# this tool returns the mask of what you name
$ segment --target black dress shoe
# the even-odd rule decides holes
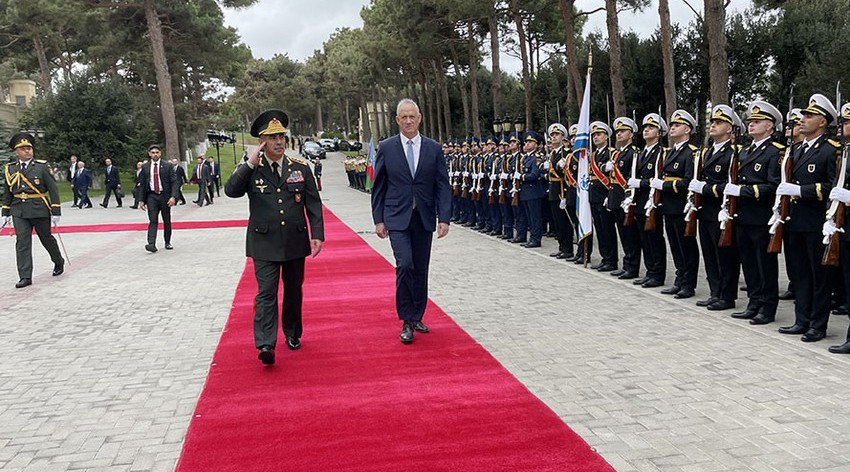
[[[709,297],[709,298],[705,300],[701,300],[696,302],[696,306],[702,307],[706,307],[720,300],[716,297]]]
[[[525,239],[521,239],[511,238],[513,239],[509,239],[508,242],[517,244],[518,243],[527,243],[527,240]]]
[[[682,299],[689,298],[693,297],[695,294],[694,290],[689,288],[683,288],[673,296],[677,299]]]
[[[574,259],[574,255],[570,254],[562,253],[558,256],[556,256],[557,259],[568,260]]]
[[[600,272],[611,272],[617,270],[617,266],[613,265],[603,265],[600,267],[596,269]]]
[[[301,343],[299,339],[293,336],[286,336],[286,344],[289,349],[295,351],[295,350],[299,350],[301,347]]]
[[[848,341],[841,345],[831,346],[828,349],[829,352],[839,354],[850,354],[850,341]]]
[[[152,253],[158,252],[157,251],[157,249],[155,245],[153,244],[146,244],[145,247],[146,250]]]
[[[409,344],[413,342],[414,338],[414,331],[412,325],[406,322],[403,325],[400,336],[400,339],[403,344]]]
[[[749,324],[754,325],[763,325],[771,323],[775,321],[775,318],[766,316],[762,314],[758,314],[758,315],[751,319],[750,318]]]
[[[735,301],[730,301],[718,300],[718,301],[707,306],[706,308],[711,311],[720,311],[727,310],[735,308]]]
[[[584,264],[584,260],[583,256],[576,256],[576,257],[572,262],[578,265]]]
[[[730,315],[732,318],[739,319],[755,319],[758,315],[758,310],[754,309],[750,309],[748,308],[743,311],[739,312],[735,312]]]
[[[541,242],[529,242],[527,243],[522,245],[523,247],[528,248],[537,248],[541,247]]]
[[[64,271],[64,262],[56,264],[55,263],[54,268],[52,274],[53,276],[57,276],[61,275]]]
[[[557,252],[549,255],[550,257],[554,257],[556,258],[563,255],[563,253],[561,252]]]
[[[100,206],[104,208],[107,208],[107,205],[103,203],[99,203]]]
[[[822,331],[812,328],[811,328],[805,332],[801,338],[801,341],[806,342],[816,342],[821,340],[826,337],[826,332]]]
[[[134,209],[138,209],[138,206],[133,205],[135,206],[131,206],[128,208]]]
[[[645,283],[650,280],[648,277],[642,277],[637,279],[632,282],[635,285],[641,285]]]
[[[667,288],[660,291],[661,294],[673,295],[677,293],[681,290],[680,286],[673,285],[673,286]]]
[[[164,246],[166,250],[173,250],[173,246],[169,243],[166,243],[165,246]]]
[[[15,288],[23,288],[32,285],[32,280],[28,278],[22,278],[15,284]]]
[[[626,271],[624,273],[617,277],[619,278],[617,279],[624,280],[638,279],[638,274],[634,272],[630,272]]]
[[[840,316],[844,316],[849,315],[850,311],[848,311],[848,307],[845,303],[845,305],[841,305],[835,308],[831,313],[833,315]]]
[[[619,269],[611,272],[609,275],[616,277],[618,277],[626,272],[625,269]]]
[[[791,291],[786,291],[781,294],[778,295],[778,299],[781,300],[794,300],[795,298],[795,293]]]
[[[601,262],[597,264],[592,264],[590,268],[594,270],[597,270],[603,266],[603,265]]]
[[[274,348],[268,345],[264,345],[259,349],[258,359],[265,365],[273,365],[275,362],[275,357]]]
[[[429,329],[425,324],[420,321],[417,321],[413,323],[413,328],[416,332],[425,333],[429,333]]]
[[[655,279],[648,279],[647,281],[640,285],[644,288],[653,288],[658,287],[663,285],[663,282],[660,281]]]
[[[784,334],[797,335],[806,333],[809,329],[805,326],[801,325],[795,323],[794,325],[785,327],[781,327],[777,330],[780,334]]]

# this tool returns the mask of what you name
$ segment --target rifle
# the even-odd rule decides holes
[[[470,184],[469,173],[469,160],[471,157],[468,153],[466,156],[467,160],[465,165],[462,164],[461,167],[463,168],[462,175],[461,198],[466,199],[469,197],[469,188]]]
[[[656,231],[656,219],[657,207],[661,205],[661,193],[654,188],[651,188],[649,194],[649,198],[651,202],[651,206],[647,209],[646,214],[647,219],[644,227],[645,231],[652,232]],[[656,161],[656,178],[660,179],[662,175],[662,170],[664,162],[664,150],[662,147],[659,151],[659,155]],[[660,142],[656,145],[660,147]]]
[[[490,168],[490,182],[488,190],[488,204],[492,205],[496,203],[496,194],[498,187],[497,181],[498,181],[497,165],[498,163],[498,156],[495,152],[491,154],[493,158]],[[501,192],[498,193],[501,195]]]
[[[636,204],[634,200],[637,189],[630,188],[627,190],[628,194],[627,198],[630,203],[624,217],[624,226],[632,226],[635,222],[635,218],[634,213]],[[638,157],[633,151],[632,156],[631,170],[630,177],[632,178],[636,178],[636,173]]]
[[[689,237],[695,237],[697,232],[697,213],[701,207],[701,195],[696,192],[689,192],[687,204],[685,208],[685,218],[686,224],[684,236]],[[702,166],[703,162],[702,156],[705,148],[694,155],[694,180],[698,180],[703,170]]]
[[[831,201],[826,217],[827,222],[831,220],[837,229],[831,236],[825,239],[824,243],[827,244],[822,260],[822,265],[835,266],[839,266],[839,248],[840,244],[839,233],[843,231],[845,212],[845,203],[837,201]],[[842,151],[840,160],[836,162],[837,179],[834,188],[844,188],[845,183],[846,161],[846,150],[844,147],[843,122],[843,118],[839,111],[838,120],[837,136],[842,145]],[[836,86],[836,103],[840,112],[841,105],[840,80]]]
[[[508,192],[507,183],[507,179],[502,179],[500,176],[499,181],[499,204],[507,204],[506,197]],[[507,174],[508,168],[507,169],[508,158],[508,154],[502,154],[499,161],[499,166],[502,174]]]
[[[521,189],[521,180],[517,178],[513,178],[512,182],[512,186],[511,193],[512,193],[511,206],[515,207],[519,207],[519,193]],[[514,173],[519,173],[522,166],[522,152],[518,153],[515,162]]]
[[[790,215],[790,196],[783,196],[777,195],[775,199],[775,203],[773,207],[773,214],[768,223],[770,227],[769,232],[772,235],[767,248],[768,253],[776,254],[781,253],[784,228],[784,224],[788,219]],[[787,145],[785,154],[781,162],[781,182],[789,182],[793,169],[792,149],[794,144],[793,137],[793,126],[789,127],[790,120],[786,120],[785,127],[792,130],[788,135],[786,142]],[[789,96],[789,100],[788,117],[793,109],[793,84]]]
[[[459,187],[459,178],[454,174],[458,171],[456,170],[457,164],[457,157],[455,154],[449,162],[450,164],[450,182],[452,189],[452,195],[455,197],[459,196],[460,192]]]
[[[728,195],[724,195],[723,203],[723,207],[729,215],[730,219],[720,222],[721,233],[718,245],[721,247],[729,247],[733,245],[734,225],[734,219],[737,215],[737,197]],[[733,184],[737,184],[738,179],[739,165],[738,153],[737,148],[733,148],[733,153],[729,168],[729,183]]]

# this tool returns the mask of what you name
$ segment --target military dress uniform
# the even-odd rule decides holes
[[[541,170],[537,162],[537,150],[523,154],[518,172],[521,174],[521,190],[519,194],[519,198],[522,211],[526,216],[529,232],[529,237],[525,247],[534,248],[541,246],[543,227],[542,212],[542,203],[545,197],[545,191],[541,179]],[[539,144],[544,140],[537,132],[531,131],[526,133],[525,141]]]
[[[31,160],[5,165],[4,174],[5,191],[3,196],[2,215],[6,221],[10,218],[15,228],[16,240],[16,258],[18,274],[20,279],[15,287],[20,288],[31,285],[33,267],[32,254],[32,231],[35,230],[42,245],[47,250],[54,265],[53,275],[58,276],[64,272],[64,260],[61,255],[56,239],[51,233],[51,219],[56,220],[62,214],[57,186],[44,160]],[[13,150],[26,147],[32,147],[34,139],[29,133],[18,133],[11,138],[10,146]]]
[[[507,240],[512,240],[515,236],[514,232],[515,216],[514,208],[511,203],[512,198],[511,189],[512,188],[511,169],[512,154],[507,149],[510,141],[518,141],[516,134],[512,133],[506,139],[502,141],[506,145],[506,150],[500,154],[499,161],[500,175],[499,173],[500,194],[498,199],[500,210],[503,229],[500,238]]]
[[[548,179],[548,202],[558,243],[558,251],[552,256],[561,259],[574,259],[573,242],[574,231],[566,211],[565,191],[566,151],[563,144],[557,148],[550,151],[547,156],[546,174]],[[556,123],[549,126],[548,133],[551,137],[555,133],[559,133],[565,140],[567,136],[567,130],[562,124]]]
[[[849,192],[845,192],[845,198],[834,198],[834,200],[842,201],[844,204],[844,221],[843,232],[839,234],[840,246],[839,251],[840,265],[845,290],[845,294],[850,294],[850,205]],[[850,326],[846,335],[846,340],[842,345],[830,346],[829,351],[833,353],[850,354]],[[850,103],[842,105],[841,113],[845,128],[850,122]],[[850,166],[846,166],[845,172],[843,189],[846,191],[850,188]],[[844,160],[848,159],[850,151],[850,145],[845,144],[841,152]],[[833,199],[831,194],[830,199]]]
[[[311,240],[324,240],[322,204],[313,174],[307,162],[286,155],[275,163],[262,154],[259,165],[254,169],[246,162],[237,167],[225,186],[225,195],[235,198],[248,194],[250,212],[246,240],[246,256],[253,258],[255,275],[258,285],[258,292],[255,299],[254,339],[257,349],[272,349],[271,362],[278,332],[278,288],[282,274],[284,290],[282,312],[283,331],[290,349],[298,349],[302,333],[302,287],[304,276],[305,259],[311,252]],[[271,110],[261,114],[253,123],[251,131],[252,136],[283,134],[289,118],[281,111]]]
[[[660,174],[658,169],[663,166],[667,151],[659,142],[650,146],[646,146],[638,153],[634,180],[630,180],[630,187],[634,188],[634,215],[639,235],[646,270],[645,276],[632,281],[636,285],[641,285],[646,288],[658,287],[664,284],[666,278],[667,254],[660,212],[646,210],[652,203],[650,199],[652,195],[650,184],[651,180]],[[666,133],[667,127],[666,122],[657,114],[653,113],[645,116],[642,122],[642,127],[653,126],[659,129],[659,135]],[[652,225],[654,229],[647,229],[647,221],[653,217]]]
[[[589,164],[588,172],[590,176],[589,197],[593,225],[602,262],[592,268],[608,272],[618,270],[618,254],[615,218],[605,205],[610,189],[610,182],[608,174],[604,170],[607,163],[611,161],[613,149],[607,146],[600,148],[594,148]],[[592,134],[603,132],[609,137],[612,133],[607,124],[597,121],[590,124]]]
[[[636,158],[638,151],[634,145],[629,144],[616,150],[612,157],[612,170],[610,174],[611,184],[606,207],[613,217],[623,250],[622,266],[621,270],[611,272],[612,275],[622,279],[632,279],[637,278],[640,266],[640,236],[636,224],[625,225],[625,211],[622,205],[625,198],[628,178],[632,177],[632,171],[637,162]],[[615,132],[619,130],[628,130],[633,133],[637,131],[637,126],[630,118],[617,118],[613,124]]]

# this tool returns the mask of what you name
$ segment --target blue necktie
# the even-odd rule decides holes
[[[407,141],[406,155],[411,175],[413,177],[415,173],[414,160],[414,156],[413,143],[412,139]]]

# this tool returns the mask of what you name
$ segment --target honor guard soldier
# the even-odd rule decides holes
[[[484,176],[481,184],[484,189],[481,197],[484,204],[487,222],[485,234],[496,236],[501,234],[501,216],[498,201],[499,174],[498,163],[498,155],[496,152],[496,139],[490,135],[486,140],[485,145]]]
[[[18,163],[10,163],[5,166],[5,186],[2,207],[2,226],[7,227],[10,221],[14,224],[16,239],[16,258],[19,280],[14,287],[21,288],[32,285],[32,232],[34,228],[43,247],[47,250],[54,265],[52,276],[58,276],[64,272],[64,261],[55,238],[51,233],[51,223],[55,226],[59,222],[61,211],[58,189],[45,160],[33,160],[34,137],[26,132],[13,135],[9,144],[18,159]]]
[[[824,251],[821,232],[828,199],[836,174],[835,164],[839,154],[839,143],[827,137],[826,131],[834,122],[838,113],[826,97],[820,94],[811,95],[808,106],[802,110],[803,118],[800,125],[800,131],[804,137],[802,145],[794,152],[793,168],[787,182],[780,183],[777,189],[777,195],[786,195],[792,198],[790,216],[785,225],[789,246],[793,249],[788,256],[795,293],[795,324],[778,329],[781,334],[802,335],[802,341],[807,342],[819,341],[825,337],[828,325],[831,294],[826,267],[821,264]]]
[[[527,243],[527,233],[528,227],[525,213],[522,206],[519,202],[519,193],[521,189],[522,152],[521,136],[513,132],[509,138],[508,153],[505,166],[508,177],[508,187],[509,191],[506,197],[507,204],[511,206],[513,228],[512,232],[515,236],[507,241],[513,243]]]
[[[830,200],[839,201],[845,204],[844,224],[843,231],[840,235],[840,246],[839,250],[840,266],[843,273],[843,281],[845,288],[845,293],[850,293],[850,257],[850,189],[850,177],[850,167],[845,172],[844,186],[834,188],[830,193]],[[850,136],[850,103],[846,103],[841,107],[839,124],[842,128],[839,134],[844,141],[841,156],[846,161],[850,147],[846,144]],[[841,354],[850,354],[850,327],[848,329],[846,340],[843,344],[829,347],[829,352]],[[831,235],[832,228],[827,231],[826,222],[824,230],[824,235]],[[835,228],[834,222],[831,227]]]
[[[520,166],[517,171],[520,175],[521,187],[519,198],[523,213],[526,215],[529,232],[529,240],[523,246],[529,248],[541,247],[542,233],[542,203],[545,197],[545,191],[541,179],[541,170],[537,162],[537,147],[543,143],[543,137],[535,131],[528,131],[525,136],[525,147],[526,151],[523,155]]]
[[[500,239],[511,240],[514,236],[514,212],[511,203],[511,176],[509,172],[511,140],[517,141],[514,133],[511,133],[500,141],[499,164],[500,173],[499,176],[499,183],[500,187],[498,200],[502,222],[502,233],[499,237]]]
[[[691,182],[689,189],[700,196],[700,207],[697,212],[699,238],[709,289],[709,298],[697,302],[698,306],[705,307],[709,310],[725,310],[734,308],[738,292],[739,266],[738,254],[733,241],[729,246],[721,247],[721,221],[725,221],[724,225],[734,225],[734,215],[723,214],[721,219],[721,209],[728,196],[724,196],[724,189],[729,180],[730,169],[733,160],[737,160],[740,147],[732,142],[736,129],[742,129],[742,123],[736,113],[727,105],[720,104],[712,107],[709,129],[712,145],[704,150],[697,179]],[[741,316],[741,312],[732,316]]]
[[[646,272],[645,276],[634,280],[633,284],[648,288],[658,287],[665,284],[667,255],[661,216],[655,207],[655,190],[651,188],[651,181],[661,174],[667,150],[661,145],[661,137],[667,133],[668,126],[664,119],[656,113],[650,113],[642,119],[642,135],[646,145],[637,156],[636,175],[628,180],[629,187],[635,190],[632,202],[625,201],[634,207],[633,211],[639,234]]]
[[[625,199],[625,192],[628,187],[628,178],[633,177],[636,170],[638,149],[633,144],[634,133],[638,132],[637,124],[631,119],[627,117],[619,117],[613,121],[613,126],[616,137],[616,147],[610,166],[611,184],[606,207],[613,217],[623,249],[623,264],[620,270],[612,271],[611,275],[623,279],[634,279],[638,277],[640,265],[640,236],[633,218],[630,224],[626,225],[626,213],[622,205]]]
[[[802,120],[802,110],[799,108],[793,108],[786,114],[786,121],[787,125],[785,130],[786,142],[791,144],[791,151],[790,155],[793,156],[797,148],[802,145],[803,136],[800,132],[800,124]],[[787,232],[783,232],[783,244],[784,248],[783,252],[786,274],[789,281],[786,290],[778,296],[779,300],[793,300],[795,297],[793,284],[790,269],[791,265],[788,261],[788,256],[789,252],[788,247]]]
[[[247,256],[253,258],[255,275],[258,286],[254,307],[254,340],[262,364],[273,364],[275,360],[275,349],[278,333],[278,317],[282,315],[282,324],[288,349],[295,350],[301,348],[302,322],[302,290],[306,255],[316,256],[320,252],[324,237],[321,199],[310,166],[303,160],[285,156],[288,116],[280,110],[269,110],[260,114],[251,125],[251,135],[260,139],[260,145],[251,154],[247,162],[238,166],[225,186],[225,194],[235,199],[248,194],[250,211],[247,230],[246,247]],[[282,307],[278,306],[278,289],[282,277],[284,294]]]
[[[555,123],[550,125],[547,131],[552,149],[548,153],[547,160],[544,166],[548,180],[549,189],[548,194],[548,201],[558,244],[558,250],[549,256],[560,259],[574,259],[573,242],[574,231],[566,211],[565,182],[566,159],[568,150],[565,150],[564,141],[567,136],[567,129],[560,123]]]
[[[570,125],[569,132],[569,139],[570,151],[567,155],[565,167],[565,179],[567,183],[565,205],[574,230],[574,239],[578,239],[578,232],[579,224],[577,207],[578,201],[578,178],[579,158],[572,151],[576,141],[578,132],[578,124]],[[590,261],[593,250],[593,238],[585,238],[583,242],[577,245],[575,258],[570,261],[576,264],[584,264],[585,258]],[[585,257],[585,248],[588,250]]]
[[[746,114],[747,126],[752,143],[740,151],[737,184],[727,183],[723,194],[737,198],[737,214],[734,218],[735,224],[734,233],[747,288],[748,301],[745,311],[731,315],[736,318],[749,319],[750,324],[759,325],[774,322],[778,303],[778,265],[777,254],[768,252],[768,246],[770,241],[769,222],[772,216],[776,189],[780,181],[780,160],[786,146],[771,140],[774,132],[782,132],[782,115],[777,108],[763,100],[749,103]],[[732,290],[737,288],[737,277],[732,283]]]
[[[618,254],[615,222],[614,217],[606,208],[606,203],[610,187],[610,180],[607,170],[613,169],[607,164],[611,163],[612,149],[608,146],[609,138],[612,133],[608,125],[600,121],[590,122],[590,130],[593,147],[592,157],[589,161],[589,171],[590,177],[589,196],[593,225],[601,259],[600,263],[590,267],[603,272],[609,272],[618,270]]]

